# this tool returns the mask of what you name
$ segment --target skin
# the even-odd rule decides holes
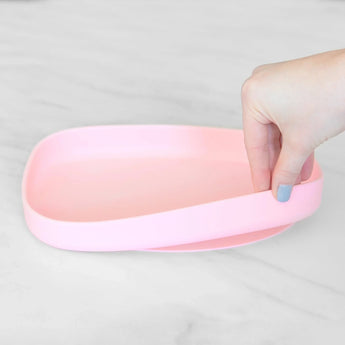
[[[309,178],[312,171],[315,149],[326,140],[340,133],[345,130],[345,48],[289,61],[263,65],[256,68],[242,86],[242,103],[245,144],[251,169],[254,190],[258,192],[271,189],[275,198],[279,184],[294,185]]]

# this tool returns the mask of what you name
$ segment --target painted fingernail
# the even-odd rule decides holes
[[[280,202],[285,202],[289,200],[290,198],[291,193],[292,189],[293,186],[291,185],[290,185],[283,184],[279,185],[277,193],[277,200]]]

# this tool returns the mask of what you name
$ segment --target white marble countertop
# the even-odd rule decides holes
[[[298,57],[332,49],[345,48],[345,2],[325,0],[255,1],[196,0],[192,1],[31,0],[23,1],[0,1],[0,320],[0,344],[20,344],[161,344],[235,345],[308,344],[345,344],[345,134],[327,142],[316,153],[325,175],[323,202],[317,213],[276,237],[253,245],[222,251],[175,254],[135,252],[103,253],[82,253],[57,250],[37,241],[27,229],[22,212],[20,186],[24,165],[34,144],[50,133],[69,127],[104,124],[149,123],[205,125],[241,128],[240,86],[256,65]]]

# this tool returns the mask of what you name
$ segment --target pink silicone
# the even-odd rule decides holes
[[[203,250],[247,243],[271,236],[283,230],[286,226],[312,214],[320,204],[322,188],[322,173],[316,162],[310,180],[295,186],[289,202],[279,203],[273,197],[271,191],[253,193],[249,167],[243,142],[242,130],[184,126],[146,125],[122,125],[77,128],[58,132],[42,140],[34,149],[25,168],[22,190],[25,217],[29,228],[35,236],[47,244],[64,249],[89,251],[144,250],[176,251],[181,250]],[[219,238],[217,242],[199,243]]]
[[[275,228],[256,231],[238,235],[230,236],[223,238],[219,238],[206,241],[196,242],[191,243],[172,246],[151,249],[147,249],[144,251],[169,252],[189,252],[217,250],[230,248],[240,246],[257,242],[274,236],[284,231],[289,228],[292,224],[281,226]]]

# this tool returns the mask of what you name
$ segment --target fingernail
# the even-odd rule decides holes
[[[289,200],[290,198],[291,193],[292,189],[293,186],[291,185],[290,185],[283,184],[279,185],[277,193],[277,200],[280,202],[285,202]]]

